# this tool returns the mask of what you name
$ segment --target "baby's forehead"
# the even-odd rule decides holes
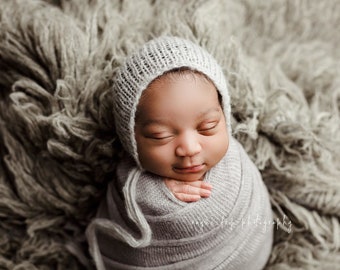
[[[140,105],[143,101],[149,97],[151,92],[153,93],[156,91],[163,91],[168,88],[169,85],[177,84],[184,81],[191,82],[198,85],[202,86],[203,85],[205,89],[204,94],[209,95],[217,96],[220,104],[222,99],[220,94],[217,88],[213,82],[208,76],[201,72],[187,68],[181,68],[177,69],[174,69],[164,73],[152,81],[146,88],[143,92],[137,104]],[[187,101],[190,102],[190,99]],[[185,89],[182,90],[185,91]]]
[[[200,73],[192,70],[186,70],[184,71],[177,71],[165,74],[160,76],[149,85],[144,91],[138,102],[137,109],[135,116],[136,120],[144,119],[148,114],[152,114],[152,118],[156,116],[154,114],[155,110],[159,115],[166,112],[170,115],[174,115],[173,111],[177,112],[176,116],[180,117],[179,111],[185,115],[189,112],[193,111],[198,112],[207,107],[222,108],[221,99],[216,87],[213,83]]]

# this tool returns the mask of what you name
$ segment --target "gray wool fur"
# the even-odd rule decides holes
[[[0,260],[0,269],[94,269],[84,234],[85,229],[95,212],[120,157],[112,110],[112,81],[115,71],[132,52],[152,38],[164,35],[174,35],[188,39],[209,51],[219,63],[226,77],[231,101],[233,134],[244,147],[251,159],[259,169],[268,188],[272,204],[275,241],[267,269],[338,269],[340,264],[339,236],[340,218],[340,117],[339,104],[340,88],[339,47],[340,39],[336,26],[340,20],[340,5],[338,0],[320,1],[256,1],[250,0],[124,1],[103,0],[97,1],[69,0],[2,0],[0,6]]]

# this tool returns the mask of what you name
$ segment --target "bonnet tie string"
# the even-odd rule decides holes
[[[125,201],[125,206],[128,216],[136,225],[140,232],[141,237],[138,239],[133,236],[133,234],[125,229],[120,225],[113,221],[107,219],[99,218],[94,219],[87,228],[86,234],[89,240],[90,250],[94,259],[96,266],[98,270],[105,270],[105,268],[99,248],[97,238],[96,231],[100,231],[135,248],[148,246],[151,241],[151,235],[152,233],[149,225],[136,201],[136,190],[137,182],[142,172],[139,168],[135,168],[130,171],[125,185],[123,190]]]

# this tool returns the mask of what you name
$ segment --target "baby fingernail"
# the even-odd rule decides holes
[[[210,190],[204,190],[203,193],[204,196],[210,196],[211,192]]]
[[[206,183],[205,182],[204,187],[209,188],[211,189],[212,187],[212,185],[208,183]]]

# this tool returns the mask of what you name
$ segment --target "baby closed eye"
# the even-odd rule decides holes
[[[145,137],[153,140],[160,141],[170,139],[174,136],[173,134],[169,133],[159,132],[161,133],[154,133],[146,135],[147,136]]]
[[[198,132],[201,133],[203,135],[212,135],[214,134],[216,129],[218,126],[219,121],[212,121],[214,122],[209,122],[201,125],[200,127],[199,125]]]

